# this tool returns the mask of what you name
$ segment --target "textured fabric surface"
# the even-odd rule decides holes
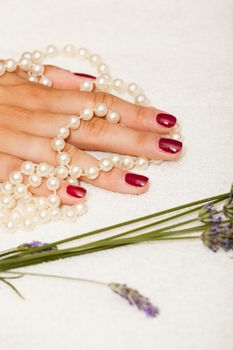
[[[89,213],[74,224],[54,223],[38,227],[34,232],[10,234],[0,231],[1,250],[34,239],[50,242],[74,234],[129,219],[190,201],[228,191],[232,180],[233,168],[233,98],[233,40],[233,2],[229,0],[162,0],[126,1],[122,2],[109,0],[95,1],[74,0],[66,1],[44,1],[15,0],[1,3],[0,29],[2,57],[17,56],[24,50],[43,48],[51,42],[61,47],[68,42],[81,46],[86,46],[94,52],[100,53],[111,66],[114,77],[122,77],[129,82],[134,80],[144,87],[154,105],[177,116],[180,120],[185,141],[186,153],[180,161],[175,163],[165,163],[159,167],[152,167],[145,172],[151,179],[150,190],[142,196],[136,197],[111,193],[89,186]],[[72,282],[29,277],[17,281],[16,284],[26,298],[23,302],[5,286],[0,285],[0,308],[1,312],[0,343],[1,350],[52,350],[96,349],[127,350],[152,349],[207,350],[232,349],[233,304],[232,253],[226,254],[220,252],[215,254],[203,247],[199,241],[187,242],[148,244],[123,248],[30,268],[26,271],[56,273],[110,281],[125,282],[151,298],[161,308],[161,315],[155,320],[148,319],[135,309],[130,307],[116,295],[101,287]],[[92,68],[79,62],[60,59],[55,62],[77,71],[96,73]]]

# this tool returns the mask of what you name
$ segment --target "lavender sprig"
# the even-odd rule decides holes
[[[130,305],[135,305],[140,310],[145,312],[148,316],[152,317],[156,317],[159,313],[159,309],[151,303],[149,299],[140,294],[137,290],[130,288],[125,284],[111,283],[108,286],[116,293],[129,302]]]
[[[218,223],[222,221],[222,217],[220,215],[219,217],[220,211],[216,210],[216,209],[213,203],[206,203],[199,212],[199,218],[201,222],[206,223]]]
[[[223,207],[223,212],[226,217],[230,219],[233,219],[233,186],[232,184],[229,197]]]
[[[201,237],[204,244],[205,245],[214,252],[216,252],[221,248],[225,251],[233,250],[233,225],[231,222],[230,224],[222,225],[215,225],[209,229],[203,232]]]
[[[17,247],[17,248],[21,250],[22,249],[26,249],[42,247],[48,245],[48,243],[43,242],[36,240],[34,240],[31,242],[24,243]],[[33,254],[40,253],[48,251],[56,250],[58,249],[57,246],[51,246],[53,247],[49,247],[44,249],[37,252],[31,253]]]

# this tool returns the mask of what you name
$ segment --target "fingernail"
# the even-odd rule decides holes
[[[66,188],[66,192],[71,196],[75,197],[76,198],[81,198],[85,196],[87,191],[86,190],[85,188],[77,186],[72,185],[68,185]]]
[[[182,149],[182,142],[179,141],[174,139],[164,138],[160,138],[159,142],[159,146],[163,151],[174,154],[178,152]]]
[[[127,183],[134,186],[138,187],[142,187],[148,182],[149,178],[145,176],[133,173],[126,173],[125,178],[126,183]]]
[[[75,75],[80,77],[92,79],[96,79],[96,77],[88,74],[82,73],[72,73]]]
[[[159,113],[156,117],[156,119],[157,123],[165,127],[169,128],[173,127],[176,123],[176,119],[177,120],[175,116],[169,114],[163,113]]]

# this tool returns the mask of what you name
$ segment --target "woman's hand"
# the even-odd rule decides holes
[[[37,163],[44,162],[56,165],[56,154],[51,148],[51,142],[59,127],[68,124],[70,115],[79,113],[83,107],[92,107],[101,102],[105,103],[109,109],[120,113],[121,119],[119,124],[113,124],[101,118],[95,117],[88,122],[82,121],[80,126],[77,130],[73,130],[71,135],[67,140],[66,150],[72,157],[71,163],[86,168],[91,165],[97,165],[99,161],[82,150],[97,150],[150,158],[156,160],[175,160],[179,157],[182,147],[182,143],[164,136],[175,131],[173,129],[176,123],[176,117],[151,107],[144,107],[127,102],[110,94],[101,92],[79,92],[79,85],[83,78],[68,71],[52,66],[46,66],[45,75],[53,80],[53,88],[29,82],[21,72],[9,73],[0,78],[0,182],[7,181],[11,171],[19,169],[23,160],[30,160]],[[139,194],[147,190],[148,186],[148,178],[140,175],[131,175],[121,169],[115,168],[110,172],[106,173],[102,172],[95,180],[91,180],[86,177],[80,179],[84,181],[108,190],[122,193]],[[72,204],[85,198],[86,190],[81,187],[68,186],[68,183],[64,182],[59,190],[59,194],[63,203]],[[44,182],[40,187],[31,189],[36,195],[49,195]]]

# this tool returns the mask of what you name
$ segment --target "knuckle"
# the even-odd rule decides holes
[[[80,157],[82,152],[72,144],[66,144],[65,151],[68,152],[71,158],[71,162],[72,164],[75,160],[76,162],[79,157]]]
[[[139,125],[143,125],[145,121],[146,112],[146,108],[145,107],[137,106],[136,107],[136,118],[137,122]]]
[[[107,125],[105,121],[97,117],[93,117],[89,122],[84,122],[82,123],[81,132],[83,133],[84,139],[88,139],[88,143],[90,146],[95,144],[96,143],[95,140],[103,135],[106,131]]]
[[[110,109],[112,108],[114,101],[114,96],[108,93],[104,92],[97,92],[93,94],[93,104],[95,105],[99,103],[103,103]]]

